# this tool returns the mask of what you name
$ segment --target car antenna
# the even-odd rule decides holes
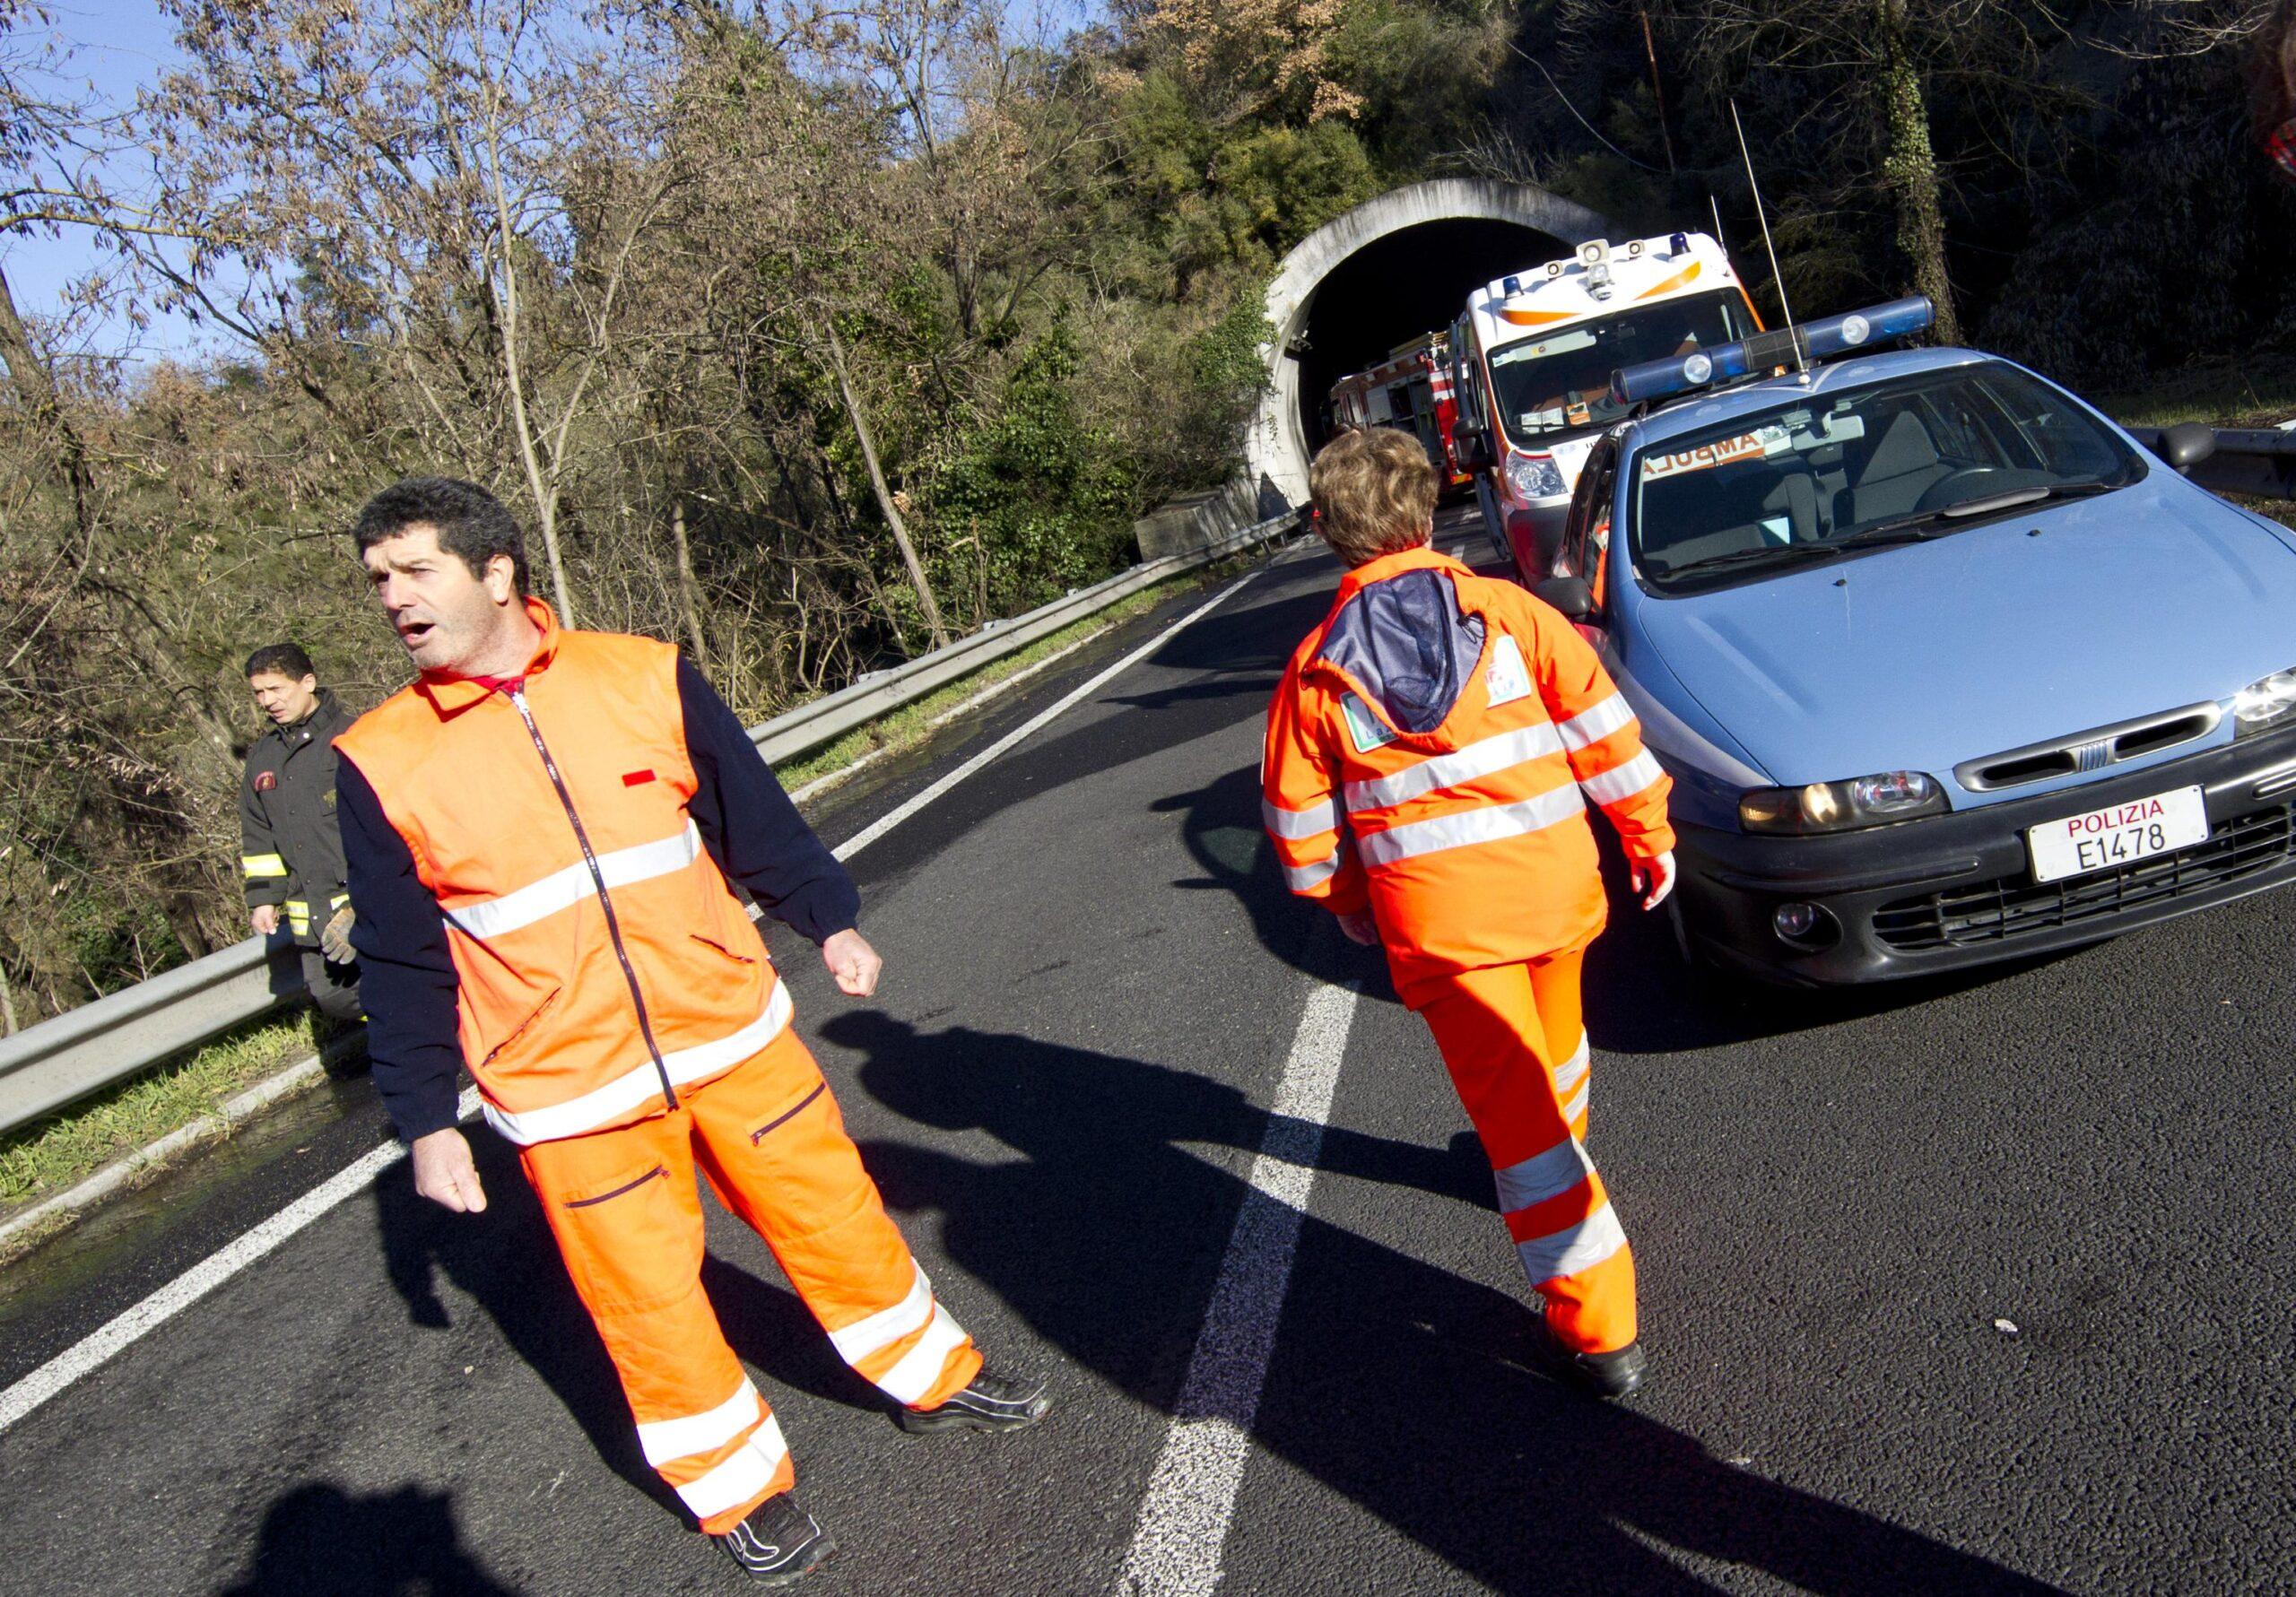
[[[1779,270],[1770,231],[1736,102],[1734,96],[1730,100],[1731,110],[1756,210],[1791,344],[1796,355],[1801,383],[1807,387],[1810,379],[1808,364],[1801,336],[1796,327],[1785,285]]]
[[[1726,253],[1727,248],[1718,208],[1718,199],[1709,191],[1709,205],[1712,213],[1714,230],[1714,237],[1718,244],[1722,245]]]

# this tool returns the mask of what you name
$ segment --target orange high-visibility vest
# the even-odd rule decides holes
[[[546,604],[526,601],[544,638],[519,688],[504,693],[466,680],[419,681],[359,720],[336,743],[366,778],[443,914],[458,987],[458,1040],[491,1124],[522,1145],[631,1124],[663,1110],[681,1089],[720,1075],[758,1053],[787,1027],[791,1012],[759,934],[684,812],[699,784],[685,745],[674,647],[649,638],[560,629]]]
[[[1583,946],[1603,927],[1606,906],[1585,802],[1602,807],[1633,859],[1648,861],[1674,846],[1665,808],[1671,782],[1640,744],[1637,721],[1591,649],[1562,616],[1513,583],[1484,578],[1424,546],[1366,563],[1345,576],[1329,615],[1294,654],[1270,707],[1262,768],[1263,816],[1291,890],[1343,914],[1372,909],[1405,1002],[1431,996],[1432,979]]]

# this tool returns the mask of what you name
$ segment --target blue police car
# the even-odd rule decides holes
[[[2207,492],[2179,474],[2211,447],[2206,430],[2172,430],[2159,457],[2082,400],[2012,362],[1968,350],[1881,348],[1929,323],[1928,301],[1914,299],[1619,371],[1613,394],[1637,412],[1602,438],[1584,467],[1568,518],[1535,543],[1524,578],[1592,639],[1641,719],[1646,742],[1673,777],[1682,878],[1674,903],[1685,952],[1790,984],[1831,985],[1905,976],[2074,945],[2269,888],[2296,876],[2296,533]]]

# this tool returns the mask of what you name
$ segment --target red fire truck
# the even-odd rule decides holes
[[[1330,389],[1328,401],[1333,429],[1373,426],[1391,427],[1417,436],[1445,484],[1446,495],[1468,489],[1473,478],[1460,467],[1452,451],[1452,430],[1456,419],[1448,334],[1435,331],[1396,347],[1382,363],[1343,378]]]

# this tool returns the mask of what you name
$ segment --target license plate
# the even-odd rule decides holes
[[[2031,827],[2027,836],[2035,881],[2044,882],[2113,868],[2205,841],[2210,833],[2202,789],[2196,785]]]

